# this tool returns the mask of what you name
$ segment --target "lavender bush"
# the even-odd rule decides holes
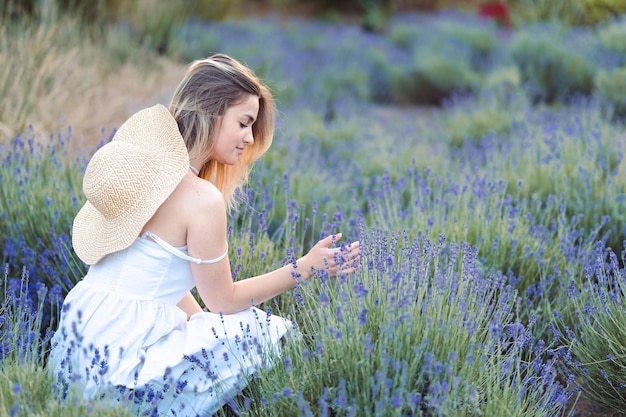
[[[609,256],[622,250],[626,226],[622,206],[625,185],[621,174],[623,126],[607,117],[606,101],[593,99],[574,101],[568,95],[573,82],[553,95],[562,101],[555,107],[534,104],[529,74],[510,53],[511,42],[524,42],[524,28],[509,32],[463,15],[445,14],[430,16],[401,16],[391,20],[387,32],[374,34],[346,24],[270,18],[215,23],[193,21],[178,30],[172,39],[177,53],[188,61],[219,50],[248,62],[276,91],[281,112],[273,148],[256,166],[240,210],[230,219],[229,246],[234,280],[260,274],[305,252],[321,236],[341,230],[347,240],[361,239],[364,252],[362,269],[355,276],[314,280],[262,306],[296,321],[303,338],[287,343],[276,366],[257,375],[248,391],[231,405],[246,415],[508,415],[531,416],[560,415],[577,388],[573,375],[580,377],[587,392],[606,393],[606,404],[622,408],[620,345],[604,343],[623,318],[605,302],[622,303],[620,262]],[[70,145],[71,131],[51,136],[49,142],[30,131],[10,138],[0,148],[0,238],[5,275],[0,368],[6,378],[0,408],[10,415],[40,412],[23,406],[24,380],[34,380],[44,407],[64,415],[99,409],[100,405],[54,401],[45,367],[47,345],[63,295],[86,271],[70,247],[70,222],[84,200],[79,186],[87,155],[76,156]],[[396,107],[398,89],[411,87],[411,74],[424,55],[450,63],[459,59],[472,80],[463,95],[451,83],[439,107]],[[590,30],[564,29],[561,42],[610,70],[621,52],[604,46]],[[424,73],[445,78],[445,72],[431,69]],[[605,279],[601,269],[614,271]]]
[[[535,32],[525,33],[517,37],[512,46],[512,55],[515,62],[520,69],[523,81],[532,100],[538,102],[559,102],[576,95],[588,95],[592,92],[595,68],[579,51],[570,49],[565,42],[559,40],[560,32],[553,30],[539,30]]]
[[[553,360],[543,361],[540,353],[528,354],[536,346],[533,338],[523,325],[514,319],[515,294],[501,274],[484,274],[476,256],[476,250],[465,243],[448,242],[442,235],[435,243],[423,235],[412,238],[405,233],[394,234],[383,230],[367,230],[361,235],[366,248],[363,272],[354,278],[315,281],[296,289],[303,295],[292,312],[302,327],[305,343],[293,343],[288,346],[280,366],[262,374],[256,388],[254,409],[262,410],[263,415],[399,415],[441,415],[452,416],[513,414],[528,416],[556,415],[569,397],[567,389],[559,382]]]
[[[44,324],[53,326],[62,297],[85,272],[84,266],[71,249],[70,231],[73,214],[78,209],[82,170],[85,164],[85,158],[71,156],[70,138],[71,131],[43,138],[31,130],[16,136],[6,145],[0,146],[0,198],[0,240],[3,262],[12,274],[18,274],[26,267],[31,278],[31,284],[24,289],[36,301],[41,287],[47,289],[50,302],[43,304]],[[55,314],[51,307],[57,308]]]
[[[2,375],[0,379],[0,393],[2,414],[13,417],[44,416],[65,416],[69,417],[91,415],[98,417],[111,416],[128,417],[132,415],[126,407],[114,407],[98,402],[69,404],[59,400],[58,394],[55,390],[52,377],[45,369],[46,356],[53,330],[46,321],[43,311],[50,311],[46,305],[51,302],[53,314],[58,314],[59,302],[56,296],[48,294],[46,286],[40,282],[31,281],[26,269],[18,276],[10,273],[8,265],[5,265],[3,273],[3,299],[0,305],[0,371]],[[31,297],[33,288],[36,292],[36,298]]]
[[[626,69],[623,67],[608,71],[602,70],[596,75],[595,82],[599,97],[606,102],[613,116],[618,120],[623,120],[626,115],[626,101],[624,98],[624,94],[626,87]]]
[[[626,336],[623,324],[626,320],[624,305],[626,294],[626,276],[622,266],[624,259],[620,259],[612,252],[607,252],[608,263],[601,256],[585,271],[586,285],[579,290],[573,290],[568,293],[572,298],[579,324],[573,328],[563,325],[560,335],[570,350],[572,355],[568,364],[570,369],[582,379],[582,389],[602,407],[620,414],[626,413],[626,365],[623,340]]]

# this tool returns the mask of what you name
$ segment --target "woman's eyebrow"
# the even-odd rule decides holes
[[[244,114],[243,116],[247,118],[249,123],[253,123],[255,120],[253,116],[252,118],[252,116],[248,114]]]

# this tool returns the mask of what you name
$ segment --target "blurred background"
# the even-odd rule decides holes
[[[49,132],[70,127],[88,144],[96,143],[103,138],[103,131],[118,125],[133,111],[147,103],[167,100],[171,90],[182,76],[185,64],[224,48],[215,39],[228,25],[221,28],[208,23],[252,20],[248,35],[260,36],[272,27],[280,28],[285,19],[309,19],[323,25],[344,24],[382,39],[394,37],[396,45],[408,47],[429,35],[414,29],[421,24],[414,22],[396,30],[394,25],[402,15],[412,14],[429,15],[454,10],[473,16],[482,16],[508,29],[535,22],[555,21],[568,26],[591,26],[613,19],[626,11],[626,0],[515,0],[505,1],[463,0],[173,0],[1,0],[0,5],[0,134],[11,136],[32,126]],[[469,31],[461,28],[457,35],[488,55],[496,42],[486,23],[476,20],[460,26],[471,27]],[[230,52],[242,60],[261,63],[256,57],[269,47],[248,38],[245,44]],[[386,44],[364,46],[380,50],[378,67],[386,67]],[[341,40],[356,50],[362,48],[360,38]],[[316,32],[313,28],[307,36],[313,41]],[[425,52],[430,56],[438,48],[434,47]],[[268,78],[275,75],[265,72]],[[473,77],[464,73],[461,77]]]

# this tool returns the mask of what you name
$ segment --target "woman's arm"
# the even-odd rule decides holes
[[[196,282],[197,287],[207,307],[212,311],[217,311],[228,314],[237,312],[268,300],[295,286],[298,280],[308,280],[316,271],[323,270],[332,278],[339,273],[351,274],[355,271],[355,263],[359,261],[359,243],[355,242],[344,248],[330,248],[332,244],[340,239],[341,235],[332,235],[321,240],[313,247],[309,253],[296,261],[271,272],[262,275],[233,282],[227,282],[221,278],[222,274],[231,273],[228,260],[222,260],[221,271],[214,275],[216,268],[195,267],[194,274],[200,277]]]
[[[192,272],[197,290],[207,308],[211,311],[232,314],[268,300],[296,285],[296,277],[302,280],[309,279],[316,270],[325,270],[331,278],[339,273],[352,273],[355,269],[353,265],[359,261],[360,251],[359,243],[355,242],[343,248],[330,247],[342,237],[338,234],[322,239],[305,255],[296,261],[295,265],[291,263],[271,272],[255,277],[233,282],[228,256],[214,264],[191,264]],[[189,222],[187,234],[188,251],[191,256],[202,259],[216,259],[227,250],[227,233],[225,204],[221,194],[211,183],[206,182],[215,190],[211,191],[210,187],[195,195],[196,200],[189,206],[194,208],[194,213]],[[344,266],[342,260],[346,261]]]
[[[340,239],[340,235],[333,235],[319,241],[308,253],[293,264],[289,264],[271,272],[262,275],[233,282],[230,276],[230,265],[227,257],[215,265],[193,265],[192,269],[197,288],[204,302],[211,311],[232,314],[268,300],[295,286],[298,280],[308,280],[316,271],[325,270],[331,278],[340,273],[350,274],[355,271],[360,252],[359,243],[355,242],[344,248],[330,248],[332,244]]]

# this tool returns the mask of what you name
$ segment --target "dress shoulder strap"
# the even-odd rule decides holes
[[[147,237],[151,239],[165,250],[170,253],[182,259],[198,264],[211,264],[216,263],[220,261],[225,258],[228,252],[228,247],[222,255],[214,259],[204,260],[197,258],[192,257],[186,254],[179,249],[171,245],[150,231],[146,231],[142,236],[143,238],[147,238]]]

